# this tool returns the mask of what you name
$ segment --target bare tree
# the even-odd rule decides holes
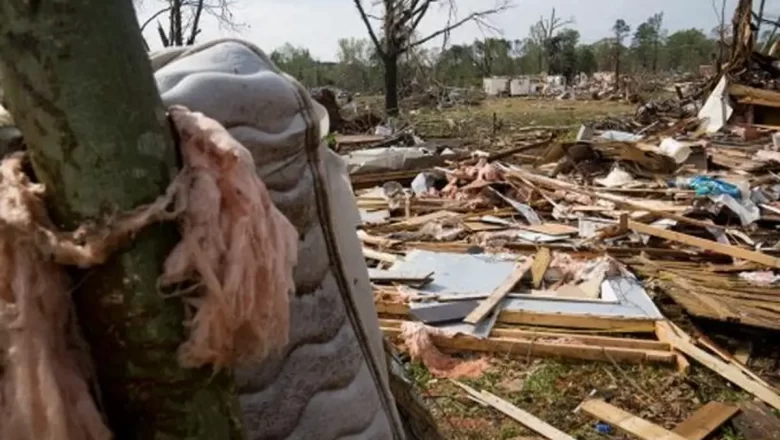
[[[618,19],[613,26],[612,29],[614,33],[615,78],[615,88],[617,91],[620,87],[620,64],[624,39],[630,32],[630,26],[622,19]]]
[[[659,58],[659,50],[665,36],[662,28],[663,24],[663,12],[655,14],[649,18],[648,23],[652,31],[652,70],[654,73],[657,71]]]
[[[564,27],[574,23],[574,19],[570,18],[565,20],[556,15],[556,9],[552,8],[550,17],[546,19],[542,16],[536,24],[531,28],[531,38],[541,49],[538,54],[538,63],[540,71],[544,71],[547,66],[547,62],[546,57],[548,44],[555,34]]]
[[[236,30],[244,25],[235,20],[232,10],[238,0],[160,0],[164,5],[144,21],[141,25],[141,32],[154,21],[156,21],[158,34],[164,47],[192,45],[201,31],[200,25],[204,14],[215,18],[221,27]],[[167,15],[167,30],[158,19]]]
[[[398,66],[400,57],[412,49],[440,37],[447,38],[450,32],[468,22],[475,22],[490,27],[486,20],[490,16],[501,12],[511,7],[510,0],[498,0],[493,8],[473,12],[458,19],[455,0],[382,0],[383,17],[378,17],[370,14],[363,4],[363,0],[353,0],[381,59],[384,67],[385,97],[385,108],[388,115],[397,115],[399,110],[398,101]],[[444,27],[425,36],[417,37],[416,32],[422,20],[435,4],[449,8],[448,21]],[[381,33],[376,31],[372,22],[381,22]]]

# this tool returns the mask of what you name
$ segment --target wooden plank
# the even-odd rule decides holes
[[[390,263],[395,263],[402,260],[404,258],[399,255],[389,253],[377,251],[371,248],[363,247],[362,252],[365,258],[369,258],[375,260]]]
[[[555,313],[536,313],[524,311],[502,310],[499,314],[497,322],[507,324],[561,328],[599,330],[616,333],[654,333],[656,328],[656,320],[649,319],[623,318],[611,316],[589,315],[574,315]],[[377,300],[375,306],[377,313],[390,315],[409,316],[409,305],[400,303]]]
[[[595,299],[591,298],[574,298],[558,296],[556,291],[551,291],[537,290],[532,293],[510,293],[505,298],[542,301],[570,302],[575,304],[580,303],[605,304],[619,304],[619,300],[604,300],[600,298]],[[462,301],[484,299],[488,297],[489,293],[477,293],[473,294],[464,294],[460,295],[456,294],[432,295],[431,298],[441,302],[445,302]]]
[[[547,222],[539,225],[523,225],[518,227],[521,229],[528,230],[544,234],[551,235],[572,235],[578,233],[578,228],[572,226],[556,223]]]
[[[687,375],[690,370],[690,363],[687,359],[681,352],[674,350],[678,372],[683,375]],[[671,345],[670,341],[672,340],[673,334],[670,334],[671,330],[668,326],[656,324],[656,336],[658,339],[660,341]]]
[[[780,259],[766,254],[719,243],[715,241],[704,239],[673,231],[666,230],[641,223],[632,220],[628,220],[628,227],[636,232],[661,238],[685,244],[736,258],[754,262],[775,268],[780,268]]]
[[[729,94],[741,98],[746,97],[770,102],[775,104],[775,106],[780,105],[780,92],[769,90],[760,89],[739,84],[729,84],[728,89]]]
[[[703,440],[734,416],[739,410],[739,408],[719,402],[709,402],[697,410],[689,417],[675,428],[673,432],[689,440]]]
[[[361,229],[357,231],[357,235],[360,240],[365,243],[385,247],[391,247],[403,243],[399,240],[395,240],[384,237],[372,235]]]
[[[680,329],[668,322],[658,322],[657,326],[668,327],[667,331],[668,341],[674,348],[684,353],[756,397],[770,405],[776,409],[780,410],[780,396],[771,389],[743,372],[738,368],[725,362],[719,358],[706,352],[695,345],[692,339]]]
[[[576,440],[575,438],[559,430],[551,425],[505,400],[487,391],[479,391],[459,382],[453,382],[463,389],[471,396],[480,401],[494,408],[535,432],[542,435],[549,440]]]
[[[523,340],[524,339],[532,341],[542,339],[564,339],[586,345],[605,347],[627,348],[644,350],[671,351],[671,346],[667,343],[654,340],[631,338],[613,337],[571,333],[531,330],[523,330],[512,328],[493,328],[490,335],[494,337]],[[386,319],[380,319],[380,326],[384,328],[395,328],[399,329],[406,320]]]
[[[461,215],[453,211],[439,210],[427,214],[411,217],[401,221],[389,224],[376,226],[371,229],[374,231],[391,232],[414,229],[426,224],[447,218],[459,217]]]
[[[398,271],[369,268],[368,271],[370,280],[374,282],[383,282],[387,283],[392,282],[422,284],[432,281],[434,272],[424,273],[411,273]]]
[[[488,298],[481,302],[464,320],[464,322],[476,325],[488,316],[492,311],[511,291],[515,286],[524,276],[531,266],[531,262],[525,262],[516,265],[513,271],[506,280],[493,291]]]
[[[549,248],[543,247],[536,254],[533,260],[532,267],[531,265],[532,283],[533,287],[537,289],[541,286],[542,281],[551,261],[551,253]]]
[[[622,432],[632,435],[644,440],[687,440],[686,438],[665,429],[601,400],[593,399],[585,402],[580,406],[581,410],[594,417],[615,427]]]
[[[563,358],[582,360],[608,362],[643,363],[663,363],[670,364],[674,362],[675,358],[673,353],[669,351],[637,349],[554,342],[542,342],[531,340],[500,337],[491,337],[482,339],[467,335],[459,334],[454,336],[440,335],[431,335],[431,339],[436,346],[443,351],[461,352],[465,351],[491,353],[522,358],[531,356],[536,357]],[[396,337],[401,335],[401,329],[396,327],[381,327],[382,332],[389,337]]]

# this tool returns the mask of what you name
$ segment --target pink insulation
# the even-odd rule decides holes
[[[170,112],[180,135],[185,171],[191,175],[190,186],[181,197],[186,199],[187,208],[181,219],[182,239],[166,260],[161,284],[168,285],[185,281],[197,281],[203,284],[203,294],[191,300],[196,310],[190,325],[190,339],[180,348],[180,359],[183,365],[195,367],[210,364],[218,368],[236,364],[258,362],[264,359],[271,350],[280,349],[287,344],[289,331],[289,294],[295,291],[292,270],[297,261],[297,231],[282,213],[275,207],[265,186],[257,174],[251,154],[216,121],[182,107],[171,107]]]
[[[30,182],[22,171],[22,155],[15,155],[4,160],[0,167],[0,438],[4,440],[95,440],[110,439],[111,435],[94,403],[87,384],[88,370],[84,352],[75,349],[77,337],[73,330],[68,280],[62,267],[54,263],[40,251],[31,235],[36,225],[48,225],[42,198],[43,188]]]
[[[489,363],[483,358],[473,360],[459,359],[443,353],[437,348],[434,342],[434,338],[448,339],[454,336],[444,330],[426,325],[422,323],[405,321],[401,325],[401,337],[412,359],[421,361],[432,374],[437,377],[458,378],[480,378],[489,367]]]
[[[159,200],[119,217],[110,226],[83,228],[73,233],[58,232],[48,219],[43,201],[44,187],[30,182],[22,170],[23,154],[6,157],[0,165],[0,380],[0,440],[105,440],[112,438],[88,388],[90,364],[78,336],[70,304],[69,281],[61,264],[87,267],[104,263],[113,251],[129,242],[137,231],[156,221],[179,219],[182,238],[166,260],[159,284],[194,283],[186,302],[192,309],[188,340],[179,348],[180,361],[185,368],[210,365],[217,369],[262,361],[268,354],[287,345],[289,330],[289,296],[294,290],[292,272],[297,260],[297,231],[272,203],[267,189],[257,175],[251,154],[217,122],[179,106],[170,109],[180,136],[184,169]]]

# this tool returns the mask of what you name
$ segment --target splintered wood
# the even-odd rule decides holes
[[[575,143],[548,139],[549,148],[531,150],[532,145],[508,145],[505,150],[476,156],[466,151],[458,151],[445,169],[442,165],[413,176],[399,170],[371,176],[355,176],[356,181],[395,188],[395,196],[382,195],[386,187],[360,193],[357,204],[367,214],[359,234],[375,287],[375,303],[384,334],[402,343],[404,323],[414,319],[434,328],[429,339],[440,351],[489,353],[498,356],[553,357],[593,361],[672,364],[680,375],[702,366],[778,410],[780,399],[774,387],[747,368],[750,352],[740,353],[741,363],[700,334],[694,339],[666,319],[655,298],[671,298],[687,315],[770,330],[780,329],[780,155],[773,143],[780,143],[780,112],[758,125],[751,118],[760,117],[760,106],[780,108],[780,92],[742,85],[734,80],[746,70],[736,62],[727,77],[713,79],[714,90],[697,115],[642,122],[636,133],[583,127]],[[586,401],[583,410],[635,437],[657,440],[703,440],[736,415],[737,408],[716,402],[707,403],[671,432],[602,401]],[[479,398],[549,438],[571,438],[540,425],[537,420],[481,392]],[[726,114],[711,113],[729,94],[731,99]],[[414,179],[409,192],[397,189]],[[748,9],[741,11],[742,21],[751,19]],[[739,116],[739,125],[730,125],[733,114]],[[640,113],[658,110],[643,106]],[[766,66],[775,61],[759,58]]]
[[[726,422],[739,412],[739,408],[718,402],[709,402],[694,412],[691,416],[676,427],[671,431],[689,440],[704,440]]]

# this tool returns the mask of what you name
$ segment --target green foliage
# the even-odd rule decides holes
[[[611,29],[610,36],[589,44],[582,43],[578,32],[571,22],[562,20],[553,13],[549,18],[543,18],[530,28],[528,37],[522,39],[486,38],[467,44],[453,44],[439,52],[417,46],[408,49],[398,60],[399,76],[399,89],[402,96],[413,90],[421,91],[432,85],[445,85],[453,87],[479,86],[484,76],[513,76],[546,72],[571,77],[582,72],[588,74],[600,71],[614,71],[619,58],[621,73],[638,72],[695,72],[701,64],[710,64],[718,50],[719,29],[715,29],[709,36],[699,29],[686,29],[669,33],[663,27],[663,13],[655,14],[633,28],[624,19],[618,19]],[[369,38],[361,39],[350,38],[338,40],[337,63],[327,63],[316,61],[306,49],[286,44],[270,55],[280,68],[294,76],[307,86],[333,85],[353,92],[380,93],[384,90],[384,66],[375,46]],[[776,37],[765,31],[761,41],[771,41]]]

